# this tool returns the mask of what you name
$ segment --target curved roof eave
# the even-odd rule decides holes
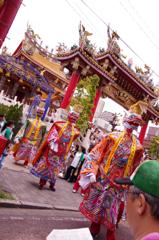
[[[83,61],[91,66],[91,68],[97,72],[98,72],[98,74],[107,79],[112,83],[114,83],[115,79],[114,77],[109,75],[110,74],[103,70],[102,68],[98,63],[86,54],[87,55],[84,55],[82,50],[78,48],[79,49],[77,49],[71,53],[67,55],[63,54],[58,54],[60,55],[55,56],[55,59],[59,60],[57,61],[62,61],[69,60],[77,56],[79,56]],[[94,64],[93,62],[94,61]]]
[[[68,54],[60,54],[55,57],[55,59],[64,61],[67,60],[71,59],[78,55],[88,64],[99,73],[104,77],[106,77],[110,82],[114,82],[114,80],[108,74],[108,73],[106,74],[102,68],[95,60],[99,60],[100,58],[97,58],[93,61],[95,61],[95,65],[97,65],[97,67],[94,67],[93,63],[86,58],[83,54],[81,49],[79,48],[76,49],[76,50]],[[108,52],[106,54],[102,56],[101,59],[106,58],[104,57],[109,57],[112,61],[117,67],[134,81],[136,85],[137,85],[144,91],[153,98],[157,98],[156,97],[155,93],[151,91],[148,87],[145,87],[144,83],[140,82],[138,79],[133,76],[135,74],[132,72],[130,72],[130,69],[126,69],[126,65],[124,69],[117,60]],[[91,59],[93,60],[92,57]]]
[[[24,56],[35,64],[42,68],[45,67],[43,65],[32,58],[21,49],[21,50],[14,55],[14,57],[19,57],[21,54],[24,55]],[[63,77],[59,75],[53,71],[52,71],[46,67],[45,66],[46,70],[46,71],[55,76],[58,78],[59,78],[64,81],[64,82],[69,83],[69,81]]]
[[[148,107],[148,112],[151,112],[149,113],[157,118],[159,118],[159,112],[158,112],[153,108],[152,110],[151,106],[149,109]]]
[[[138,78],[133,75],[136,74],[125,65],[123,65],[124,63],[123,64],[122,62],[122,67],[119,62],[115,57],[114,55],[113,55],[109,52],[106,53],[102,56],[98,58],[96,58],[96,60],[100,60],[105,58],[108,57],[109,57],[116,66],[128,76],[140,87],[148,94],[152,97],[155,98],[157,97],[155,93],[147,87],[146,88],[143,81],[143,83],[138,80]]]
[[[59,78],[65,82],[68,83],[70,82],[68,81],[64,78],[53,71],[52,71],[46,67],[46,71],[55,76],[58,78]],[[40,63],[33,59],[24,52],[22,50],[21,54],[22,54],[31,61],[35,63],[37,65],[43,68],[44,66]]]
[[[49,82],[44,81],[44,80],[42,77],[38,82],[34,81],[32,81],[31,78],[27,78],[26,76],[26,72],[22,69],[21,69],[18,67],[12,64],[12,68],[9,69],[5,67],[8,63],[4,56],[0,57],[0,66],[4,69],[17,76],[20,78],[21,78],[28,83],[34,86],[34,85],[38,87],[39,87],[39,83],[40,85],[42,90],[48,92],[46,93],[51,92],[53,92],[54,91],[48,83]],[[15,69],[16,69],[16,73],[12,70]],[[10,56],[10,58],[15,58],[12,56]],[[34,77],[33,75],[34,79],[36,79],[35,75]],[[36,85],[35,83],[36,82]]]

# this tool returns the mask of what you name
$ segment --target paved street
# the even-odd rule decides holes
[[[76,212],[65,211],[45,210],[35,210],[1,209],[0,214],[0,240],[10,240],[8,239],[17,240],[45,240],[47,235],[54,229],[65,229],[78,228],[89,227],[89,221],[83,217],[80,213]],[[133,240],[126,225],[120,224],[119,228],[117,231],[117,240]],[[105,240],[106,229],[102,228],[101,232],[98,238],[94,238],[97,240]]]
[[[49,190],[48,185],[42,191],[38,189],[38,179],[30,174],[28,169],[24,168],[22,165],[18,165],[14,164],[10,156],[6,161],[4,168],[0,172],[0,185],[4,189],[12,193],[16,200],[22,204],[25,203],[30,203],[36,205],[44,204],[58,210],[13,209],[7,208],[1,208],[0,213],[0,240],[45,240],[47,235],[54,229],[65,229],[78,228],[89,227],[90,222],[79,213],[78,210],[79,205],[82,199],[80,193],[72,194],[72,184],[69,183],[61,179],[57,179],[57,191],[53,192]],[[125,223],[121,223],[117,232],[117,240],[133,240],[129,230]],[[103,228],[99,237],[95,240],[105,240],[106,229]]]
[[[78,214],[74,212],[71,213],[59,211],[29,210],[6,209],[1,209],[0,214],[0,240],[10,240],[8,239],[17,240],[45,240],[48,234],[55,228],[57,229],[72,228],[87,227],[89,224],[85,219]]]
[[[73,194],[72,191],[72,184],[68,183],[64,180],[58,178],[57,180],[56,187],[56,192],[52,192],[49,188],[49,185],[46,185],[43,190],[38,190],[38,185],[39,179],[30,174],[28,169],[24,168],[24,166],[15,164],[11,158],[7,158],[5,162],[5,166],[4,167],[0,173],[0,185],[3,185],[4,188],[13,194],[17,200],[21,201],[30,202],[40,204],[47,204],[50,206],[57,208],[66,208],[74,210],[77,210],[82,198],[79,193]]]

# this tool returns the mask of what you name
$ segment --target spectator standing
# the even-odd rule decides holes
[[[74,180],[76,181],[78,177],[80,172],[85,159],[86,151],[87,150],[83,147],[81,147],[82,152],[80,158],[78,165],[76,168],[76,170],[74,176]]]
[[[7,150],[8,144],[9,144],[13,134],[14,123],[11,121],[7,123],[5,123],[5,124],[1,130],[0,143],[2,145],[0,146],[4,148],[3,149],[2,153],[0,157],[0,168],[2,168],[4,161],[4,160],[7,155]]]
[[[76,151],[75,155],[71,164],[67,169],[65,176],[65,178],[63,179],[70,181],[68,182],[73,182],[74,180],[74,175],[77,167],[80,160],[81,154],[82,156],[81,147],[77,145],[76,150]]]
[[[6,120],[4,115],[0,115],[0,133],[2,129],[6,123]]]
[[[159,163],[154,160],[147,160],[142,163],[133,173],[130,178],[119,178],[115,180],[116,183],[122,185],[127,186],[131,186],[127,192],[126,206],[127,218],[129,224],[134,234],[135,240],[159,240]]]

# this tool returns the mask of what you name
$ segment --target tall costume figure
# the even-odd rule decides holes
[[[63,121],[58,121],[54,123],[49,132],[45,140],[36,155],[34,161],[34,166],[31,170],[31,173],[40,178],[39,187],[41,190],[48,180],[50,184],[50,189],[55,192],[55,188],[56,176],[61,170],[65,168],[65,159],[69,151],[73,141],[78,137],[79,133],[78,129],[75,127],[75,123],[78,117],[77,113],[71,112],[73,113],[69,113],[67,122]]]
[[[37,111],[39,106],[42,101],[42,93],[41,92],[37,92],[37,95],[34,97],[32,102],[28,110],[28,116],[26,117],[31,118],[36,118]]]
[[[41,121],[41,117],[43,113],[44,112],[40,109],[37,109],[37,114],[35,119],[32,118],[28,119],[24,125],[19,131],[15,138],[15,142],[19,142],[15,145],[19,145],[18,146],[16,150],[13,154],[16,162],[20,160],[24,160],[24,165],[28,165],[28,163],[31,163],[33,159],[34,158],[38,148],[40,147],[40,143],[41,144],[46,131],[46,127],[44,123]]]
[[[97,144],[87,156],[83,168],[81,172],[80,181],[80,185],[85,189],[87,188],[84,198],[80,206],[80,210],[82,214],[86,216],[92,223],[90,229],[93,236],[97,235],[99,233],[101,224],[105,225],[107,229],[107,233],[106,240],[115,240],[115,230],[122,204],[121,198],[122,200],[124,197],[124,193],[123,189],[118,186],[114,183],[114,179],[118,177],[129,176],[141,161],[143,152],[143,148],[137,139],[132,133],[137,127],[143,123],[141,116],[138,114],[130,112],[128,116],[124,120],[123,124],[125,129],[123,132],[113,132],[105,136],[99,144]],[[136,112],[141,113],[141,110]]]

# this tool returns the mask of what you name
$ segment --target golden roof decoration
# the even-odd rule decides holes
[[[120,38],[116,31],[113,31],[112,34],[112,38],[120,39],[118,38]]]
[[[131,106],[129,111],[137,114],[141,115],[147,112],[148,107],[148,103],[140,100]]]
[[[80,20],[79,29],[79,45],[81,48],[85,47],[86,43],[87,45],[88,40],[88,36],[94,35],[93,34],[87,31],[81,22]]]

